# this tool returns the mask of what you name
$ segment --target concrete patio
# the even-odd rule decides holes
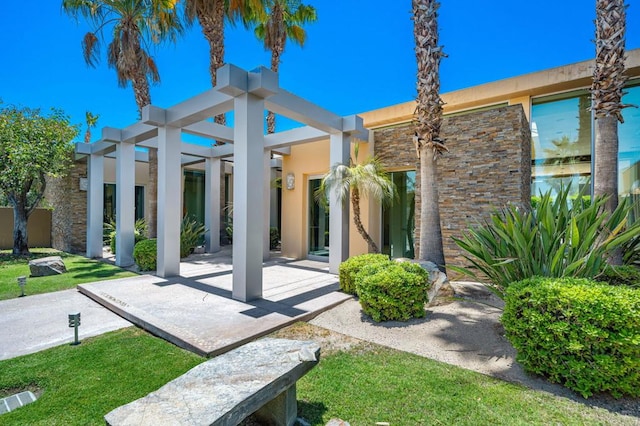
[[[264,263],[263,272],[264,297],[247,303],[232,299],[232,263],[229,247],[216,254],[193,255],[180,263],[181,276],[167,278],[149,275],[78,285],[79,291],[131,322],[179,346],[204,356],[210,357],[224,352],[297,321],[309,320],[322,312],[343,302],[352,297],[339,291],[338,276],[329,273],[327,263],[304,260],[296,261],[276,257]]]

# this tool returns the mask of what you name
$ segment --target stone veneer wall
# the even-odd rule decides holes
[[[85,159],[74,163],[67,176],[60,178],[47,178],[47,187],[45,193],[45,198],[49,205],[53,208],[52,215],[51,238],[52,248],[72,253],[84,254],[86,250],[87,202],[87,192],[80,190],[80,178],[87,178],[87,164]]]
[[[515,105],[445,117],[440,131],[450,151],[438,159],[440,212],[445,262],[454,265],[468,265],[451,236],[460,236],[463,230],[488,218],[494,208],[499,208],[510,202],[528,204],[530,200],[531,160],[531,137],[528,123],[521,105]],[[389,171],[418,170],[416,178],[416,254],[418,251],[420,206],[419,165],[412,139],[414,133],[412,123],[374,130],[374,152]]]

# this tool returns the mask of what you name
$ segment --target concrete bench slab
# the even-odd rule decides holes
[[[139,425],[236,425],[251,414],[272,424],[289,426],[295,424],[297,413],[295,383],[319,362],[320,348],[315,342],[268,338],[249,343],[199,365],[149,395],[113,410],[104,417],[110,426]]]

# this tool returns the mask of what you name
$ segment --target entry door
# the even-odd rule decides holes
[[[389,175],[395,184],[398,193],[398,197],[390,207],[383,207],[383,252],[390,255],[393,258],[405,257],[410,258],[414,258],[414,232],[415,226],[414,222],[415,202],[415,171],[408,171],[404,172],[394,172]]]
[[[329,207],[325,200],[316,200],[315,194],[320,186],[321,180],[319,177],[314,179],[309,179],[308,190],[308,258],[313,259],[328,261],[329,253]]]

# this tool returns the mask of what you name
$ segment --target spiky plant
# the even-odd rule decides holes
[[[440,130],[442,119],[442,102],[440,95],[439,65],[444,53],[438,43],[437,11],[440,3],[433,0],[412,0],[414,26],[415,52],[417,63],[417,103],[415,115],[415,135],[413,139],[417,154],[420,160],[420,217],[419,258],[431,261],[441,266],[445,266],[439,210],[437,158],[448,150],[440,136]]]

